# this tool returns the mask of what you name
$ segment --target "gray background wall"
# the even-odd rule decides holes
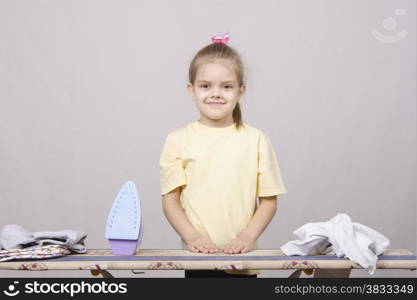
[[[211,34],[231,32],[230,44],[240,52],[246,66],[248,89],[242,103],[244,121],[266,132],[273,141],[288,194],[280,197],[277,215],[258,242],[261,249],[277,248],[295,238],[291,232],[307,222],[325,222],[340,212],[347,213],[354,221],[378,230],[391,240],[390,248],[406,248],[416,253],[416,9],[414,0],[390,1],[336,1],[326,0],[304,1],[110,1],[8,1],[0,0],[0,226],[13,223],[21,225],[31,231],[72,229],[86,232],[88,248],[109,248],[104,236],[105,222],[114,197],[123,183],[131,178],[138,186],[144,211],[145,233],[141,248],[180,248],[180,240],[162,214],[158,164],[161,148],[167,133],[198,118],[198,113],[186,91],[188,65],[195,52],[210,42]],[[88,271],[38,273],[32,272],[1,271],[1,276],[89,276]],[[406,29],[408,34],[397,42],[389,43],[371,35],[373,29],[391,37]],[[183,276],[183,272],[149,272],[145,275],[134,275],[127,271],[119,271],[115,276]],[[377,271],[374,276],[416,276],[412,271]],[[263,271],[262,276],[288,276],[290,271]],[[369,276],[363,270],[354,270],[352,277]]]

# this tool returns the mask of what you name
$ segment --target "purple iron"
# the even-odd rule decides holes
[[[141,210],[140,199],[139,194],[133,181],[127,181],[122,187],[115,198],[107,220],[105,237],[108,239],[113,254],[124,255],[135,255],[137,247],[139,246],[142,240],[144,225]]]

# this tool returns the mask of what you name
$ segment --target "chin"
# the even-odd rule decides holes
[[[225,118],[225,116],[221,116],[217,115],[213,116],[214,115],[206,115],[207,117],[208,118],[215,121],[221,120]]]

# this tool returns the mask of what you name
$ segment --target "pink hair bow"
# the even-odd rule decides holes
[[[222,43],[227,44],[228,40],[229,42],[230,36],[229,38],[229,33],[228,33],[221,36],[222,35],[218,36],[212,36],[211,39],[213,43]]]

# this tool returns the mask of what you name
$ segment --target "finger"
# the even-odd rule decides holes
[[[189,248],[193,253],[198,253],[198,250],[196,246],[194,245]]]
[[[242,253],[243,253],[243,252],[246,247],[245,243],[244,245],[243,243],[240,247],[239,251]]]
[[[208,248],[211,253],[216,252],[217,252],[217,248],[216,244],[212,243],[211,242],[208,246]]]
[[[209,247],[208,250],[209,248],[209,253],[213,253],[217,251],[216,250],[215,247]]]
[[[208,251],[208,250],[204,244],[203,245],[202,244],[200,248],[203,253],[207,253]]]
[[[198,252],[196,253],[200,252],[200,247],[198,243],[197,243],[193,245],[193,250],[194,248],[195,252]]]
[[[208,254],[209,252],[210,254],[212,247],[210,244],[211,243],[208,243],[204,245],[205,248]]]
[[[239,246],[237,245],[235,245],[232,250],[234,254],[239,253]]]
[[[228,253],[233,253],[233,249],[234,249],[233,245],[230,245],[228,248]]]

